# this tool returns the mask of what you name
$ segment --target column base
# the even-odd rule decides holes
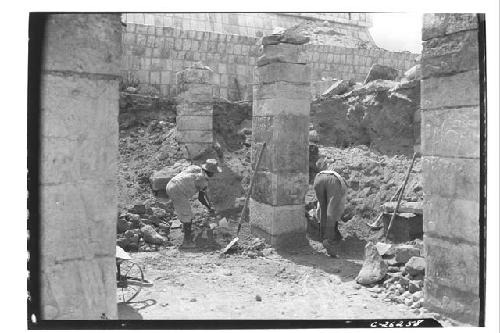
[[[251,233],[255,236],[263,239],[272,246],[277,249],[285,250],[289,250],[296,249],[309,244],[307,239],[305,233],[300,231],[289,232],[281,234],[276,235],[272,235],[260,228],[256,226],[251,226],[250,229]]]
[[[250,227],[252,234],[260,238],[263,238],[274,247],[278,249],[296,248],[308,244],[306,236],[306,227],[305,210],[304,205],[297,205],[275,206],[262,203],[251,198],[249,203],[250,219]]]

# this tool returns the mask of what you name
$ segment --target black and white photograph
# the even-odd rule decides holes
[[[450,6],[448,10],[392,10],[388,7],[345,10],[324,4],[321,10],[295,10],[283,3],[281,10],[209,10],[211,5],[171,9],[166,2],[156,9],[126,10],[118,5],[113,11],[26,10],[26,54],[18,71],[27,78],[20,104],[27,100],[27,153],[21,166],[27,174],[24,198],[27,224],[18,231],[27,235],[27,288],[27,329],[293,329],[460,327],[498,327],[498,266],[498,219],[487,219],[487,213],[498,212],[498,198],[487,200],[490,187],[498,189],[497,169],[497,136],[486,135],[490,126],[498,133],[498,72],[490,74],[490,65],[498,69],[498,41],[491,45],[497,58],[489,58],[487,38],[498,25],[498,13],[489,14],[491,6],[468,11]]]

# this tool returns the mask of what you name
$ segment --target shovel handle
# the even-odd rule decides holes
[[[399,208],[404,192],[407,183],[412,169],[417,155],[416,151],[413,155],[412,161],[410,166],[408,170],[403,184],[401,188],[396,206],[392,215],[387,229],[385,235],[385,241],[387,241],[387,239],[388,233],[391,227]]]
[[[250,184],[249,188],[247,192],[243,209],[241,213],[238,225],[237,234],[238,235],[241,229],[242,220],[246,214],[246,212],[249,200],[253,187],[254,183],[255,175],[260,165],[262,155],[264,150],[266,146],[266,142],[263,142],[262,145],[261,149],[259,153],[256,165],[251,177]]]

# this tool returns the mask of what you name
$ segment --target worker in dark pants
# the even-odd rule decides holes
[[[345,180],[339,174],[332,170],[324,170],[317,174],[315,178],[313,187],[315,191],[318,202],[316,213],[317,220],[320,221],[320,234],[321,240],[329,243],[341,240],[343,239],[338,229],[338,223],[344,211],[345,207],[347,191],[347,185]]]

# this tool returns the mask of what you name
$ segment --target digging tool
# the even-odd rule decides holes
[[[387,229],[385,233],[385,240],[387,243],[387,239],[388,233],[391,227],[399,208],[404,192],[407,183],[412,169],[417,155],[416,151],[413,156],[411,164],[408,170],[403,184],[401,188],[396,206],[392,215]]]
[[[370,228],[375,229],[379,229],[383,226],[380,225],[380,221],[384,213],[380,213],[377,217],[375,221],[372,223],[366,223]],[[401,185],[394,194],[389,201],[389,202],[393,202],[396,198],[398,198],[401,191],[403,187],[403,184],[401,184]]]
[[[239,239],[238,236],[241,229],[242,222],[244,218],[246,215],[247,208],[250,196],[253,188],[255,176],[256,172],[257,172],[260,165],[262,155],[264,150],[266,146],[266,142],[263,142],[261,149],[259,153],[255,168],[251,177],[250,184],[249,188],[246,195],[244,206],[239,219],[236,237],[222,250],[222,254],[226,253]]]

